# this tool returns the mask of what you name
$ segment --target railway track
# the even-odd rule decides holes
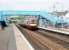
[[[36,31],[32,31],[24,28],[20,26],[17,26],[20,30],[25,36],[27,39],[35,49],[36,50],[69,50],[69,39],[68,41],[69,37],[69,36],[55,33],[54,32],[50,32],[45,30],[41,30],[41,29]]]
[[[42,30],[37,30],[37,33],[38,31],[40,35],[41,34],[46,37],[47,37],[51,40],[57,42],[55,43],[60,44],[64,47],[69,49],[69,36],[63,34],[59,34],[54,32],[50,32],[45,30],[46,31]]]

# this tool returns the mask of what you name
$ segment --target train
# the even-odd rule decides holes
[[[29,15],[24,17],[26,18],[22,21],[24,22],[20,22],[23,24],[19,24],[25,28],[27,28],[31,30],[37,30],[38,28],[39,16],[40,15]]]

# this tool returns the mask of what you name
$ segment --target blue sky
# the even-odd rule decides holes
[[[63,7],[63,9],[69,9],[69,5],[68,7],[69,3],[69,0],[0,0],[0,10],[21,10],[30,11],[28,10],[35,11],[52,11],[53,10],[53,6],[54,4],[58,5],[55,7],[61,8],[59,7]],[[57,3],[58,4],[56,4],[56,3]],[[61,10],[61,9],[60,8],[60,10]]]

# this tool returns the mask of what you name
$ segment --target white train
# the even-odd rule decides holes
[[[29,15],[27,16],[26,16],[22,24],[22,26],[32,30],[36,30],[38,27],[38,21],[39,15]]]

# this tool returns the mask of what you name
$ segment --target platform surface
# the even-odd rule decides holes
[[[39,25],[39,28],[49,30],[51,31],[60,33],[69,35],[69,29],[63,28],[59,28],[53,27],[47,26],[49,27],[40,27]]]
[[[0,31],[0,50],[16,50],[16,44],[14,34],[12,26],[11,25],[7,27],[3,30],[1,28]]]
[[[12,24],[10,25],[4,29],[5,30],[0,29],[0,50],[35,50],[33,48],[24,36],[14,24]]]

